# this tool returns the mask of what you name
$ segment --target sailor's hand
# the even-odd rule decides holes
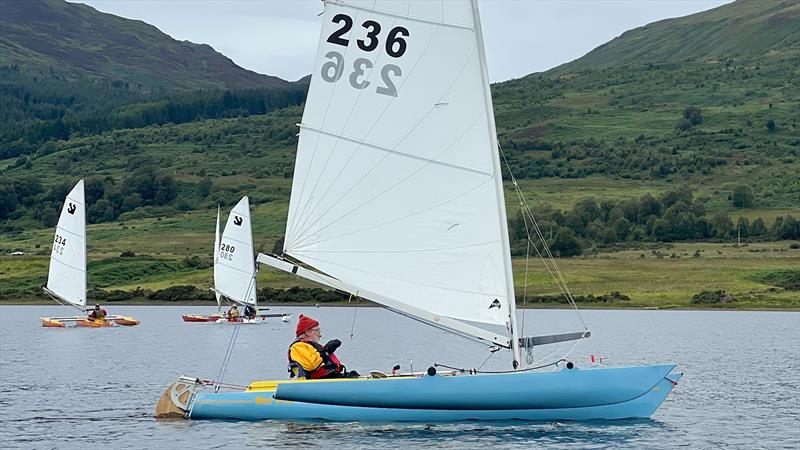
[[[333,339],[325,344],[324,349],[328,354],[332,354],[340,347],[341,343],[341,341],[337,339]]]

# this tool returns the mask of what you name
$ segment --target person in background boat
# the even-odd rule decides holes
[[[256,310],[252,305],[248,304],[245,306],[244,313],[244,317],[248,318],[249,319],[254,319],[256,316]]]
[[[229,310],[226,315],[227,319],[232,320],[238,319],[240,317],[240,313],[238,309],[237,305],[234,304]]]
[[[95,304],[95,305],[94,309],[89,312],[88,317],[93,320],[104,320],[107,315],[107,313],[105,309],[101,308],[99,304]]]
[[[318,342],[322,336],[318,321],[310,317],[300,314],[296,330],[296,338],[289,347],[288,356],[290,377],[313,379],[334,378],[350,378],[360,376],[356,371],[348,371],[334,353],[342,342],[336,339],[330,341],[323,346]]]

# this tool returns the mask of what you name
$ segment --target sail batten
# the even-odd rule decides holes
[[[491,105],[487,105],[482,46],[473,4],[466,2],[385,1],[338,0],[326,2],[321,37],[301,125],[283,253],[353,289],[374,294],[369,299],[429,322],[434,317],[477,324],[513,334],[513,284],[508,285],[510,266],[506,260],[508,251],[503,194]],[[483,334],[473,327],[465,334]]]
[[[424,161],[428,163],[446,166],[453,169],[468,171],[489,176],[494,175],[491,172],[470,167],[456,165],[435,159],[429,159],[421,157],[417,155],[405,153],[392,148],[385,147],[363,140],[343,135],[343,134],[314,128],[306,125],[301,124],[300,126],[302,129],[326,135],[343,140],[358,144],[363,147],[370,148],[381,151]]]

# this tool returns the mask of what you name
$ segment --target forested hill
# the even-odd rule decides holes
[[[65,141],[76,135],[86,136],[112,130],[209,119],[263,114],[278,108],[300,104],[304,98],[306,86],[243,69],[209,46],[177,41],[147,23],[98,12],[89,6],[57,0],[0,0],[0,159],[32,154],[48,141]]]
[[[56,0],[0,0],[0,66],[14,65],[32,69],[43,69],[74,77],[89,76],[150,89],[160,87],[184,89],[234,89],[268,87],[288,87],[290,83],[276,77],[263,75],[241,68],[209,46],[174,40],[153,26],[138,20],[131,20],[100,12],[87,5]],[[156,3],[142,7],[158,7]]]
[[[517,178],[568,178],[603,177],[607,179],[642,180],[650,186],[662,181],[681,186],[715,185],[717,191],[730,193],[739,185],[756,193],[755,204],[772,207],[799,205],[800,191],[800,10],[800,0],[782,1],[740,0],[699,14],[657,22],[628,32],[579,59],[548,71],[493,85],[493,94],[499,138]]]
[[[678,63],[694,60],[706,60],[722,57],[735,57],[739,56],[780,58],[784,52],[796,53],[800,48],[800,0],[739,0],[713,9],[683,17],[663,20],[630,30],[595,49],[583,57],[559,67],[555,71],[561,73],[582,70],[627,65]]]
[[[733,230],[744,238],[793,238],[800,235],[798,221],[782,217],[800,214],[800,54],[795,34],[798,18],[795,2],[741,1],[686,18],[660,22],[629,33],[594,52],[606,51],[602,64],[590,65],[592,53],[572,64],[491,86],[503,158],[548,231],[548,236],[571,236],[585,246],[663,240],[729,239]],[[88,218],[91,223],[125,222],[144,218],[216,211],[217,205],[231,206],[246,193],[255,207],[271,206],[273,226],[283,220],[293,171],[294,154],[306,85],[298,82],[288,89],[202,90],[149,94],[129,83],[101,82],[87,76],[71,79],[55,68],[32,81],[20,65],[0,66],[0,238],[53,226],[66,191],[79,179],[86,178]],[[727,24],[704,38],[696,37],[690,54],[676,55],[684,36],[702,36],[717,19]],[[748,36],[746,49],[724,47],[725,39],[711,39],[719,32],[729,37]],[[511,230],[524,229],[510,200]],[[747,237],[745,222],[734,228],[731,220],[748,219],[756,231]],[[627,58],[637,48],[648,49],[639,60]],[[656,43],[674,49],[659,55]],[[610,52],[622,44],[631,46],[629,51]],[[37,4],[71,8],[75,6],[49,2]],[[504,166],[506,181],[512,176]]]

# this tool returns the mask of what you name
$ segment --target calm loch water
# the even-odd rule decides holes
[[[179,313],[211,313],[212,307],[108,307],[111,313],[130,314],[143,321],[139,327],[98,329],[46,329],[39,326],[40,315],[65,314],[58,306],[4,306],[0,308],[0,448],[87,448],[99,445],[110,448],[295,448],[305,446],[324,448],[619,448],[800,448],[800,312],[663,311],[583,311],[583,315],[594,336],[573,350],[569,358],[579,366],[590,366],[590,355],[602,356],[608,365],[677,362],[685,375],[673,393],[650,420],[587,423],[555,422],[529,423],[395,424],[347,424],[262,422],[156,421],[152,416],[154,405],[166,386],[181,373],[207,378],[217,378],[234,326],[182,323]],[[344,346],[337,352],[348,367],[364,372],[374,369],[388,371],[394,364],[420,371],[434,362],[467,367],[502,369],[510,365],[501,351],[490,359],[485,347],[376,308],[294,308],[274,309],[312,315],[322,323],[323,339],[340,338]],[[286,348],[294,337],[294,325],[277,321],[267,324],[241,327],[224,381],[243,385],[255,379],[285,378]],[[526,335],[570,330],[574,315],[569,311],[527,310]]]

